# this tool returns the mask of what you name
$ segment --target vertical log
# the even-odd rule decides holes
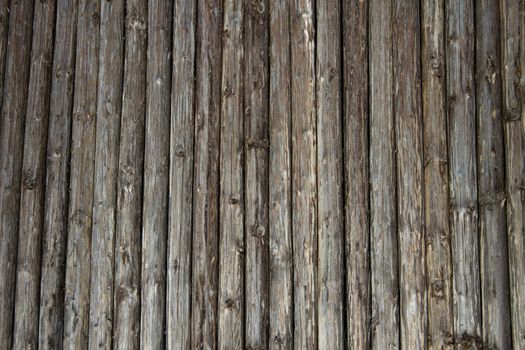
[[[504,102],[503,113],[505,152],[506,193],[506,213],[508,240],[509,268],[512,329],[512,339],[515,349],[525,349],[523,341],[525,337],[525,287],[525,241],[525,181],[525,110],[522,105],[525,97],[524,76],[522,70],[525,65],[525,3],[514,0],[505,0],[501,2],[502,26],[502,54],[503,98]]]
[[[401,0],[394,3],[392,28],[393,32],[394,107],[396,139],[397,191],[397,207],[399,266],[399,282],[401,345],[404,349],[426,349],[427,315],[425,285],[425,248],[423,214],[423,169],[421,98],[420,89],[421,85],[420,48],[420,13],[418,0]]]
[[[448,171],[446,103],[445,68],[445,33],[444,1],[424,0],[422,4],[422,44],[421,57],[423,86],[422,91],[423,117],[424,199],[426,253],[428,318],[428,348],[433,349],[452,349],[453,319],[451,243],[449,225],[449,194]]]
[[[245,200],[246,262],[245,278],[246,318],[245,324],[246,342],[246,349],[268,349],[269,258],[268,223],[268,183],[269,170],[268,139],[268,95],[269,21],[269,4],[267,0],[257,0],[249,3],[245,10],[245,75],[244,79],[245,119],[245,191],[246,195]]]
[[[318,260],[317,287],[318,299],[317,303],[318,321],[318,347],[325,349],[344,349],[343,313],[344,271],[343,251],[344,251],[343,173],[341,97],[341,34],[340,2],[335,0],[317,2],[316,10],[317,29],[316,66],[317,160],[318,212],[317,210]]]
[[[498,0],[485,0],[477,3],[476,10],[476,97],[477,131],[477,164],[479,211],[480,248],[481,260],[481,280],[483,344],[487,348],[510,349],[511,343],[508,264],[505,207],[505,174],[502,111],[502,96],[500,48],[500,27],[499,4]]]
[[[315,84],[315,51],[314,2],[310,0],[294,0],[291,5],[290,11],[292,96],[292,184],[293,230],[294,294],[294,349],[317,349],[318,345],[317,328],[317,245],[317,214],[316,135]]]
[[[19,227],[19,211],[24,133],[24,124],[29,81],[30,58],[34,3],[31,1],[13,2],[10,11],[9,32],[6,55],[5,82],[3,93],[3,100],[1,121],[0,146],[0,280],[0,344],[10,350],[13,342],[13,328],[17,250]]]
[[[398,303],[399,291],[397,236],[396,195],[395,131],[394,126],[393,78],[392,37],[392,6],[382,6],[381,1],[371,1],[369,13],[370,29],[369,51],[370,59],[370,177],[371,184],[370,203],[371,276],[372,302],[371,339],[372,349],[398,348],[400,344],[399,337],[399,307]]]
[[[453,0],[446,3],[447,38],[446,58],[447,74],[448,132],[450,195],[450,226],[452,242],[454,281],[453,285],[455,342],[462,346],[474,346],[479,342],[481,333],[481,317],[478,236],[477,185],[476,168],[475,107],[474,78],[474,15],[473,0]]]
[[[93,227],[92,227],[90,308],[89,349],[101,348],[111,350],[112,340],[113,316],[114,264],[114,247],[117,195],[117,183],[122,92],[123,59],[124,41],[124,0],[101,1],[99,72],[98,77],[98,97],[96,121],[96,138],[93,207]]]
[[[149,0],[148,23],[152,24],[148,28],[147,75],[145,138],[144,182],[142,236],[141,331],[141,348],[154,349],[164,348],[165,320],[166,266],[166,248],[168,224],[169,143],[170,129],[171,55],[172,29],[172,2],[168,0]]]
[[[176,0],[174,4],[173,33],[173,61],[171,107],[170,166],[169,195],[169,215],[167,279],[167,347],[171,349],[190,349],[191,345],[190,331],[191,323],[191,260],[192,238],[192,209],[194,130],[194,82],[195,30],[196,0]]]
[[[38,348],[45,349],[61,348],[62,344],[64,324],[64,295],[68,209],[69,168],[74,79],[75,75],[75,53],[77,29],[77,1],[57,0],[56,11],[55,39],[50,99],[45,192],[44,234],[42,252],[42,264],[40,294],[39,343]]]
[[[345,196],[346,278],[347,288],[346,294],[347,340],[348,347],[354,349],[370,349],[370,270],[369,249],[370,245],[369,228],[369,188],[368,127],[369,119],[368,112],[369,108],[368,103],[368,1],[353,2],[344,0],[342,9],[343,41],[343,109]]]
[[[146,107],[146,61],[147,39],[147,0],[127,0],[126,5],[124,74],[123,79],[121,129],[119,147],[119,164],[117,184],[117,213],[115,239],[115,276],[113,348],[122,350],[133,349],[139,349],[140,317],[141,237],[142,189],[144,154],[144,122]]]
[[[33,33],[29,82],[26,111],[22,169],[22,180],[19,219],[19,236],[18,245],[14,327],[14,349],[37,348],[38,335],[41,257],[41,245],[43,232],[45,163],[48,128],[48,121],[51,71],[53,52],[53,38],[55,23],[55,1],[49,1],[44,3],[36,1],[34,9]]]
[[[283,1],[270,1],[270,41],[269,114],[269,226],[270,269],[269,284],[269,321],[270,349],[289,349],[293,347],[293,253],[292,249],[291,164],[291,91],[290,12],[289,2]]]
[[[0,107],[2,104],[3,99],[4,83],[4,77],[6,57],[8,42],[9,23],[10,7],[10,0],[1,0],[0,3],[0,79]],[[2,126],[2,120],[0,117],[0,131]]]
[[[218,295],[219,225],[219,161],[221,90],[222,24],[222,1],[211,0],[200,3],[197,9],[196,60],[195,113],[194,176],[193,199],[192,295],[192,348],[216,349],[218,317],[217,302]]]
[[[97,109],[97,86],[99,51],[99,27],[100,1],[80,0],[78,10],[75,85],[72,128],[68,235],[65,292],[64,333],[63,345],[65,349],[73,349],[86,348],[88,344],[89,320],[89,304],[92,220],[93,196],[93,183],[95,159],[95,121]]]
[[[243,170],[244,138],[243,121],[244,117],[243,94],[243,27],[244,1],[226,0],[224,6],[222,72],[222,83],[220,165],[220,250],[219,303],[218,349],[244,348],[244,280],[243,276],[245,249],[244,224],[244,195]]]

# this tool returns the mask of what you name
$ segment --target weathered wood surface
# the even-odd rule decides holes
[[[295,0],[184,0],[40,1],[0,0],[0,64],[2,117],[0,123],[0,348],[85,349],[173,349],[401,349],[525,349],[525,231],[523,218],[525,175],[525,75],[525,3],[519,0],[327,1]]]

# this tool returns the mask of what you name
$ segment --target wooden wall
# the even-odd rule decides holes
[[[437,349],[525,349],[525,1],[517,0],[0,0],[0,349]]]

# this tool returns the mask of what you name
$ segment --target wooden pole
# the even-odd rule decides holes
[[[44,3],[36,2],[34,9],[33,32],[29,81],[25,122],[25,132],[23,149],[22,180],[19,219],[19,236],[18,245],[14,327],[14,349],[36,348],[38,343],[38,335],[41,258],[41,246],[43,231],[44,207],[44,190],[46,151],[48,128],[49,103],[51,87],[51,69],[52,65],[55,19],[55,1]]]
[[[220,161],[220,225],[219,302],[218,349],[244,348],[244,264],[245,258],[244,211],[244,174],[243,169],[244,139],[243,70],[243,31],[244,1],[228,0],[224,2],[222,73],[222,81]]]
[[[71,131],[75,69],[75,53],[77,30],[77,1],[59,0],[56,5],[55,43],[54,47],[53,66],[51,78],[51,92],[49,112],[49,122],[47,142],[47,153],[45,195],[44,234],[42,252],[42,263],[40,294],[39,337],[38,349],[49,349],[62,346],[64,323],[64,298],[66,251],[67,241],[69,170]]]
[[[373,349],[399,348],[399,294],[397,225],[396,208],[396,172],[393,85],[392,29],[393,11],[392,6],[382,6],[380,1],[371,1],[369,9],[370,37],[369,43],[370,67],[370,179],[371,184],[370,195],[370,237],[372,310],[371,329],[371,343]]]
[[[222,54],[222,1],[213,1],[204,6],[197,6],[196,62],[195,105],[194,181],[193,194],[192,288],[192,348],[217,348],[218,311],[217,306],[218,299],[219,253],[218,249],[219,239],[219,165],[221,90]]]
[[[122,350],[133,349],[139,349],[140,343],[140,306],[142,193],[144,154],[144,123],[146,107],[146,61],[147,39],[147,0],[127,0],[126,5],[124,73],[123,80],[121,126],[120,131],[118,175],[117,184],[117,211],[115,241],[115,274],[113,348]]]
[[[166,248],[168,225],[169,146],[170,130],[170,102],[172,58],[171,54],[172,32],[172,4],[170,0],[149,0],[148,13],[148,34],[146,110],[145,139],[144,182],[142,233],[141,333],[141,348],[154,349],[164,348],[165,320],[166,271]]]
[[[68,237],[66,271],[64,325],[64,336],[63,345],[65,349],[75,349],[88,347],[91,249],[92,217],[95,164],[95,129],[97,106],[97,85],[99,54],[99,39],[100,1],[80,0],[78,10],[75,85],[72,128],[70,178]]]
[[[192,0],[177,0],[174,5],[172,93],[171,98],[171,136],[170,140],[169,221],[168,244],[167,285],[167,348],[172,349],[189,349],[191,345],[191,282],[192,218],[192,207],[194,132],[194,82],[196,1]]]
[[[0,344],[8,349],[12,349],[13,339],[13,325],[14,313],[17,249],[19,229],[19,210],[23,155],[24,135],[24,122],[26,114],[26,105],[28,93],[31,45],[34,4],[32,0],[21,2],[12,2],[10,10],[9,31],[6,55],[6,63],[4,83],[0,138],[0,282]]]
[[[1,0],[0,3],[0,78],[0,107],[2,104],[3,99],[4,83],[4,78],[6,58],[8,42],[9,24],[10,4],[10,0]],[[0,131],[2,127],[2,121],[0,118]]]

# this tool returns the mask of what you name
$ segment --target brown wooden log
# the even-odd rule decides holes
[[[194,174],[193,201],[193,234],[192,257],[192,348],[215,349],[217,345],[218,312],[217,308],[219,268],[218,270],[219,253],[218,249],[219,239],[219,168],[220,124],[221,95],[222,19],[222,2],[213,0],[200,3],[197,9],[196,59],[195,108]]]
[[[428,329],[427,333],[428,345],[429,349],[453,349],[453,319],[452,278],[452,267],[449,222],[449,198],[446,103],[445,68],[445,11],[444,1],[424,0],[422,4],[422,48],[421,52],[423,127],[424,187],[424,197],[426,256],[426,289],[428,306]]]
[[[525,129],[525,110],[522,105],[525,100],[525,76],[522,71],[525,66],[525,3],[514,0],[505,0],[500,2],[501,10],[501,37],[502,63],[503,114],[505,153],[506,192],[506,214],[508,245],[512,333],[512,341],[515,349],[525,349],[524,339],[525,335],[525,289],[521,286],[525,285],[525,237],[523,233],[525,229]]]
[[[354,349],[370,349],[370,295],[370,268],[369,249],[370,245],[369,216],[369,173],[368,124],[369,120],[368,111],[368,11],[369,1],[356,2],[344,1],[342,9],[343,71],[343,124],[344,140],[345,204],[346,278],[347,287],[346,294],[346,309],[347,347]]]
[[[370,237],[372,310],[371,329],[371,343],[373,349],[400,348],[398,288],[399,283],[398,268],[396,200],[396,171],[393,87],[392,28],[393,10],[392,6],[382,6],[379,1],[371,1],[369,9],[369,15],[370,95],[370,180],[371,184],[370,201]]]
[[[117,185],[117,213],[115,239],[115,274],[113,348],[122,350],[133,349],[139,349],[140,341],[140,299],[142,191],[144,152],[144,122],[146,107],[146,61],[147,39],[147,0],[128,0],[126,4],[124,73],[123,80],[121,126],[119,148],[119,165]]]
[[[148,31],[147,76],[145,138],[144,182],[142,231],[141,320],[141,348],[154,349],[164,348],[165,320],[166,272],[166,250],[168,223],[169,144],[170,132],[171,51],[172,35],[172,2],[168,0],[149,0],[148,13]]]
[[[446,69],[447,83],[449,171],[450,185],[450,227],[451,231],[454,279],[453,288],[454,306],[454,342],[462,346],[479,346],[481,333],[481,303],[479,270],[477,188],[476,164],[475,111],[474,60],[474,10],[472,1],[454,0],[446,3],[447,43]]]
[[[315,32],[314,21],[315,11],[314,2],[309,0],[301,0],[292,2],[290,9],[290,29],[292,93],[292,206],[294,210],[292,224],[294,275],[294,349],[317,349],[318,345],[317,308],[317,210],[316,141],[315,74]]]
[[[511,349],[511,333],[508,266],[505,201],[505,174],[502,107],[502,96],[500,46],[500,25],[499,4],[498,0],[486,0],[478,3],[475,9],[476,45],[476,102],[477,128],[477,160],[479,225],[480,235],[482,316],[483,344],[486,348]]]
[[[38,343],[40,282],[41,260],[41,246],[43,231],[44,207],[44,188],[49,105],[51,86],[51,73],[53,53],[53,38],[55,26],[55,1],[35,2],[34,10],[33,31],[30,71],[25,122],[25,130],[23,152],[21,196],[20,200],[17,269],[13,345],[14,349],[36,348]]]
[[[269,226],[270,269],[269,284],[269,349],[289,349],[293,347],[293,258],[292,243],[291,150],[291,74],[290,29],[290,9],[289,2],[283,1],[270,1],[270,29],[269,42],[270,66],[269,89]]]
[[[243,171],[244,139],[243,72],[243,61],[244,57],[243,42],[243,31],[244,1],[226,0],[224,6],[222,72],[221,131],[220,158],[220,227],[219,300],[218,349],[244,348],[244,268],[245,246],[244,223],[244,194]]]
[[[68,210],[69,167],[70,153],[71,127],[75,70],[75,53],[77,29],[77,1],[59,0],[56,5],[55,39],[49,112],[49,122],[47,144],[47,155],[45,193],[44,236],[42,247],[42,263],[40,293],[39,338],[38,348],[43,349],[61,348],[62,344],[64,325],[64,295]]]
[[[95,162],[95,136],[97,104],[97,85],[99,54],[99,35],[100,1],[92,1],[80,0],[78,10],[75,85],[72,128],[70,178],[68,237],[66,264],[64,325],[64,336],[63,345],[65,349],[73,349],[86,348],[88,344],[90,280],[92,217]]]
[[[192,218],[193,161],[194,141],[194,79],[196,0],[179,0],[174,2],[173,35],[173,61],[171,107],[170,162],[169,197],[169,215],[167,279],[167,348],[172,349],[191,349],[191,282]]]
[[[400,335],[402,349],[427,349],[427,308],[425,288],[425,249],[423,205],[423,161],[421,101],[420,31],[419,0],[394,1],[392,27],[393,31],[394,111],[396,137],[397,193],[397,222],[399,261]]]
[[[34,4],[31,0],[21,2],[12,2],[10,10],[9,32],[6,55],[6,64],[4,82],[0,140],[0,302],[0,344],[7,349],[11,349],[13,342],[13,323],[14,313],[17,249],[19,229],[19,211],[24,139],[24,124],[29,81],[30,58]]]
[[[269,161],[268,109],[269,53],[269,4],[267,0],[258,0],[249,3],[245,10],[244,36],[245,44],[245,74],[244,78],[245,122],[245,231],[246,252],[245,275],[245,300],[246,306],[245,319],[246,349],[268,349],[269,289],[269,243],[268,239]]]
[[[96,125],[96,138],[93,205],[93,216],[91,258],[90,316],[89,333],[89,348],[111,349],[112,343],[113,312],[114,268],[114,248],[116,223],[117,193],[117,184],[122,93],[123,60],[124,42],[124,0],[119,0],[101,1],[99,70],[98,75],[98,91]]]
[[[4,77],[6,57],[8,42],[9,23],[10,5],[10,0],[1,0],[0,3],[0,78],[0,107],[2,104],[3,99],[4,83]],[[0,131],[1,129],[2,120],[0,118]]]
[[[344,217],[343,194],[343,158],[341,98],[341,12],[339,0],[317,2],[316,11],[317,34],[316,61],[317,165],[317,185],[318,197],[317,226],[318,243],[317,302],[318,324],[318,347],[324,349],[344,349],[343,309],[344,289]]]

